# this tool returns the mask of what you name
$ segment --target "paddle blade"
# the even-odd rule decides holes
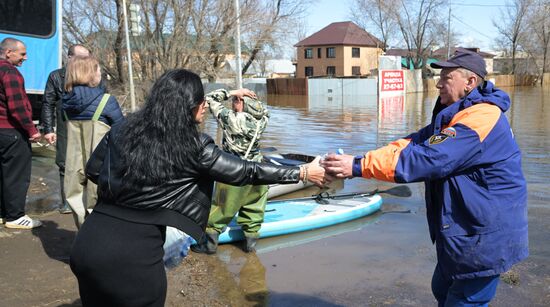
[[[263,153],[272,152],[276,152],[277,150],[277,148],[273,147],[265,147],[258,149],[261,150],[259,151]]]
[[[413,194],[412,193],[411,189],[406,185],[399,185],[401,186],[396,186],[386,190],[379,190],[375,192],[379,194],[383,193],[398,197],[409,197]]]

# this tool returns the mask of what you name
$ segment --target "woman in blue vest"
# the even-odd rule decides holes
[[[77,57],[71,58],[67,66],[65,81],[65,87],[66,93],[62,99],[64,113],[67,118],[67,149],[64,184],[66,199],[73,213],[77,227],[81,226],[89,212],[94,206],[97,200],[96,186],[85,178],[84,171],[85,165],[91,154],[103,136],[113,127],[123,122],[124,118],[118,103],[114,97],[104,92],[103,88],[99,86],[101,79],[101,73],[98,61],[93,56]]]

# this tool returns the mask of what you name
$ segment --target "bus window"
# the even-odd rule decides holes
[[[55,33],[55,0],[30,1],[14,0],[2,0],[0,3],[0,10],[1,14],[0,21],[0,32],[6,32],[26,36],[49,37]]]

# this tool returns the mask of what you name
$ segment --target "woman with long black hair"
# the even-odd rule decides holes
[[[70,262],[71,268],[78,279],[81,299],[84,306],[163,306],[166,297],[167,283],[163,261],[163,246],[166,226],[176,227],[200,241],[203,236],[209,213],[214,181],[237,185],[281,183],[294,183],[300,180],[308,180],[320,186],[324,184],[324,169],[320,167],[317,160],[303,167],[276,166],[246,161],[220,150],[209,136],[199,133],[198,124],[203,121],[206,105],[202,83],[197,75],[187,70],[178,69],[165,72],[154,84],[143,109],[129,116],[126,123],[111,130],[97,147],[87,165],[87,177],[98,184],[98,202],[94,210],[80,229],[72,249]]]

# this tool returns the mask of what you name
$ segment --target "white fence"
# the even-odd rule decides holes
[[[308,96],[325,96],[330,95],[338,97],[358,95],[360,96],[377,95],[377,79],[333,79],[308,79]]]

